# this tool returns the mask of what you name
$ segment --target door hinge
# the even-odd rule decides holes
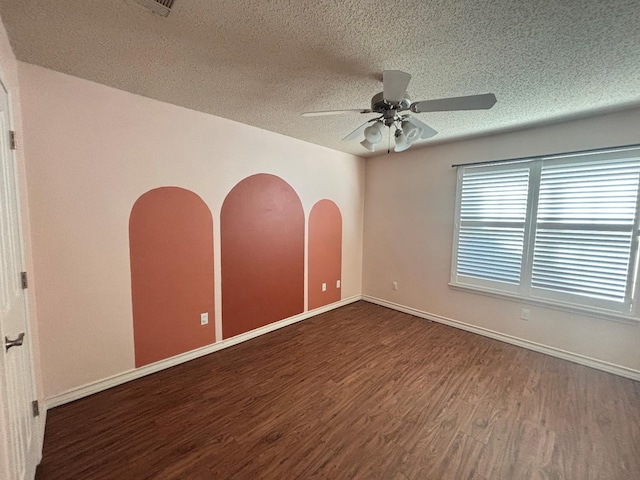
[[[40,415],[39,404],[38,400],[34,400],[33,402],[32,400],[32,409],[33,417],[37,417]]]
[[[21,272],[21,283],[22,289],[27,289],[28,287],[28,281],[27,272]]]
[[[10,146],[11,150],[15,150],[17,149],[16,132],[14,131],[10,131]]]

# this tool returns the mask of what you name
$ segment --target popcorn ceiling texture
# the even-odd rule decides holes
[[[168,19],[155,15],[131,0],[68,0],[60,3],[47,0],[0,0],[0,10],[17,59],[159,100],[224,117],[345,152],[365,156],[370,154],[357,143],[339,141],[372,115],[302,118],[303,111],[368,107],[372,96],[381,90],[381,71],[396,68],[413,74],[409,90],[414,100],[494,92],[499,103],[490,111],[418,114],[419,118],[440,132],[429,143],[640,104],[640,2],[636,0],[471,0],[463,1],[429,0],[386,1],[376,0],[177,0]]]

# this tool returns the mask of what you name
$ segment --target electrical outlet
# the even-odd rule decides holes
[[[520,319],[528,321],[530,318],[530,310],[527,308],[521,308],[521,310]]]
[[[342,281],[338,280],[336,282],[336,288],[339,288],[337,289],[341,288],[341,282]]]
[[[398,283],[397,281],[393,281],[392,284],[392,290],[398,290]]]
[[[327,287],[326,283],[322,283],[322,292],[325,292],[327,288]]]
[[[201,313],[200,317],[201,325],[207,325],[208,323],[208,312],[204,312],[206,313]]]

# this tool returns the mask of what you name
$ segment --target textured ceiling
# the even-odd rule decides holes
[[[489,111],[415,114],[440,133],[426,143],[491,132],[598,111],[640,104],[640,2],[636,0],[415,0],[397,1],[363,0],[176,0],[169,18],[153,14],[132,0],[0,0],[0,11],[16,55],[21,60],[156,99],[224,117],[335,149],[364,156],[370,154],[355,141],[341,143],[340,139],[373,115],[302,118],[303,111],[369,107],[370,98],[381,89],[381,71],[394,68],[413,74],[409,90],[414,100],[494,92],[499,103]]]

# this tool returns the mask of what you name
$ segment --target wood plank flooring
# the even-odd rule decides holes
[[[250,341],[57,408],[48,413],[43,460],[36,479],[360,479],[419,480],[640,479],[640,383],[546,356],[361,301]]]

